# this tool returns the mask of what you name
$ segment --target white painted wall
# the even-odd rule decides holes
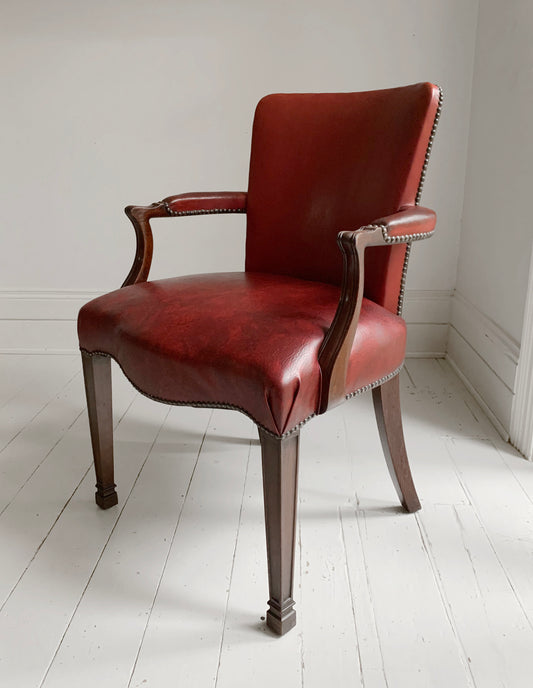
[[[507,432],[509,428],[528,279],[533,234],[529,217],[533,184],[533,131],[531,125],[533,114],[533,5],[530,0],[480,0],[472,97],[472,106],[463,220],[457,280],[457,295],[452,312],[449,348],[449,355]]]
[[[515,340],[520,342],[533,233],[530,218],[533,183],[533,129],[531,124],[533,113],[533,3],[529,0],[480,0],[478,31],[472,95],[472,110],[463,222],[457,281],[457,288],[474,306],[487,315]]]
[[[0,21],[1,92],[4,100],[2,135],[2,250],[0,256],[0,290],[22,291],[105,290],[119,285],[129,268],[133,252],[133,234],[121,209],[128,203],[149,203],[173,192],[246,188],[251,122],[256,101],[266,92],[360,90],[430,80],[440,84],[448,96],[422,201],[438,210],[440,231],[431,242],[415,247],[408,287],[418,290],[449,290],[454,286],[464,181],[477,0],[366,0],[224,1],[128,0],[83,2],[68,0],[3,0]],[[157,231],[154,275],[242,268],[244,218],[224,217],[161,222]]]

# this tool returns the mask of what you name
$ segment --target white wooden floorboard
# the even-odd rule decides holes
[[[57,392],[61,390],[79,371],[79,362],[77,357],[69,356],[64,361],[63,357],[47,356],[37,356],[38,364],[32,359],[32,366],[33,374],[26,382],[2,407],[0,417],[0,451],[10,443],[25,426],[29,422],[36,417]]]
[[[15,483],[8,492],[16,494],[0,514],[0,540],[4,561],[0,567],[0,610],[4,604],[66,507],[73,494],[90,469],[93,482],[90,442],[88,435],[88,421],[84,413],[71,426],[26,481],[17,489],[19,484]],[[118,422],[137,394],[129,384],[116,389],[115,397],[116,421]],[[30,451],[30,463],[34,462]],[[32,449],[30,444],[26,449]]]
[[[465,436],[475,436],[491,438],[499,437],[497,431],[487,418],[477,403],[451,369],[449,363],[443,359],[410,359],[406,362],[405,369],[411,380],[416,386],[416,396],[417,401],[415,415],[427,428],[440,435]]]
[[[409,359],[400,379],[407,449],[423,508],[417,515],[402,513],[382,455],[370,394],[356,397],[302,429],[298,536],[295,581],[297,627],[281,639],[270,633],[264,622],[268,593],[260,457],[256,431],[248,419],[234,412],[166,407],[137,395],[114,365],[116,476],[120,505],[103,513],[94,503],[94,479],[80,365],[78,356],[0,356],[0,436],[7,445],[0,453],[0,615],[0,687],[24,688],[185,686],[306,688],[327,685],[373,688],[435,687],[526,688],[533,672],[533,466],[505,444],[445,361]]]
[[[84,405],[80,388],[82,384],[81,375],[76,375],[20,432],[0,453],[0,514],[9,504],[13,498],[61,440],[73,424],[84,412]]]
[[[57,652],[43,686],[47,688],[92,687],[111,688],[128,683],[170,547],[174,530],[182,509],[190,480],[193,473],[211,413],[208,409],[173,408],[158,435],[147,462],[138,479]],[[79,671],[80,665],[85,667],[82,675]]]
[[[15,394],[26,384],[27,380],[31,378],[30,372],[33,358],[25,354],[15,354],[8,356],[2,356],[2,363],[0,366],[0,408]]]
[[[515,477],[521,488],[533,503],[533,462],[528,461],[524,461],[524,457],[520,455],[518,451],[508,443],[500,439],[493,440],[494,445],[503,461]]]
[[[352,592],[356,620],[366,624],[366,631],[358,634],[368,639],[367,646],[360,646],[363,677],[376,685],[471,686],[466,660],[447,616],[433,569],[425,551],[415,516],[403,513],[389,477],[381,450],[370,395],[355,398],[341,407],[353,466],[352,470],[358,509],[342,508],[343,532],[360,536],[356,542],[347,539],[347,560],[353,591],[357,583],[364,586],[359,594],[360,604],[366,611],[362,619],[357,614],[357,593]],[[434,433],[420,441],[418,430],[407,422],[405,435],[415,478],[421,495],[449,503],[464,503],[466,497],[443,443]],[[402,375],[402,390],[412,392],[415,404],[425,392],[415,387],[407,375]],[[438,466],[444,460],[443,472],[432,485],[428,457],[433,463]],[[438,408],[440,419],[444,425],[455,421]],[[425,397],[423,406],[426,410],[437,406]],[[447,672],[442,672],[443,661],[447,664]],[[367,609],[371,599],[372,611]],[[364,561],[364,577],[361,567]]]
[[[388,685],[413,686],[443,688],[452,685],[456,688],[474,685],[469,674],[467,659],[446,614],[445,606],[425,549],[422,545],[416,517],[392,510],[374,509],[362,513],[361,535],[372,593],[376,622]]]
[[[468,506],[437,506],[427,505],[418,517],[424,532],[426,541],[434,561],[451,616],[468,660],[468,665],[477,686],[484,688],[498,688],[502,686],[527,686],[533,675],[533,632],[511,585],[473,509]]]
[[[533,624],[533,504],[530,498],[520,487],[515,475],[509,469],[492,442],[466,438],[451,438],[448,442],[448,447],[456,465],[461,479],[490,541],[495,554],[504,570],[530,624]]]
[[[350,589],[346,566],[346,557],[339,511],[339,507],[355,502],[351,472],[351,463],[347,453],[344,433],[338,409],[319,418],[307,428],[301,442],[300,481],[300,521],[302,606],[298,621],[303,643],[303,685],[317,688],[328,684],[342,686],[361,686],[357,637],[352,607],[345,602],[350,599]],[[323,653],[324,637],[328,637],[328,651]]]
[[[48,380],[57,370],[65,371],[69,370],[74,374],[79,368],[80,354],[74,354],[62,356],[54,362],[51,357],[44,355],[11,354],[1,355],[0,370],[0,409],[14,396],[22,390],[28,391],[38,378],[45,374]]]
[[[390,479],[382,451],[373,409],[371,393],[353,398],[338,408],[338,413],[343,426],[348,455],[350,460],[350,478],[353,491],[354,504],[364,508],[391,508],[396,509],[400,504],[393,485]]]
[[[352,507],[341,507],[340,513],[346,557],[346,564],[350,586],[350,599],[357,636],[357,651],[360,664],[361,680],[365,688],[387,688],[387,682],[385,667],[380,638],[378,634],[368,568],[366,562],[360,530],[364,522],[362,515]]]
[[[218,671],[240,514],[244,497],[244,487],[253,427],[246,417],[234,412],[217,410],[213,414],[175,534],[167,563],[158,587],[156,598],[129,685],[136,688],[158,688],[165,685],[186,686],[215,686]]]
[[[437,361],[431,361],[432,373],[436,372],[438,377],[434,384],[437,393],[426,385],[419,387],[415,386],[407,371],[402,379],[401,400],[405,441],[414,481],[422,504],[465,504],[469,502],[443,439],[450,436],[451,431],[457,434],[485,434],[482,428],[461,399],[459,403],[466,420],[458,427],[456,413],[448,400],[444,403],[442,399],[447,397],[446,391],[442,389],[441,369]],[[376,442],[373,454],[379,458],[379,450]],[[428,368],[428,361],[424,361],[424,368]]]
[[[302,688],[301,633],[299,628],[279,639],[266,626],[265,618],[268,596],[268,584],[263,506],[261,460],[259,443],[255,441],[251,449],[246,479],[232,579],[216,686],[218,688],[270,688],[277,685],[286,688]],[[295,560],[295,595],[297,616],[301,617],[300,548],[298,543]]]
[[[84,455],[85,476],[71,497],[72,484],[67,481],[64,488],[66,504],[63,509],[59,508],[54,526],[30,562],[19,582],[0,612],[0,671],[8,685],[26,687],[40,686],[104,548],[120,514],[120,509],[100,510],[94,506],[94,474],[89,470],[90,452],[86,429],[73,437],[68,437],[68,450],[62,458],[73,460],[79,455]],[[149,452],[168,408],[137,396],[123,422],[119,424],[116,434],[116,476],[119,494],[124,503]],[[66,459],[50,485],[43,482],[41,493],[34,496],[33,513],[47,508],[49,504],[48,490],[58,484],[62,485],[62,474],[69,464]],[[20,514],[22,522],[13,521],[9,540],[23,543],[26,536],[26,525]]]
[[[346,431],[348,447],[352,462],[352,472],[356,501],[361,509],[374,509],[381,508],[395,510],[399,508],[400,502],[390,479],[381,447],[370,394],[351,400],[342,406],[342,417]],[[443,441],[435,434],[420,426],[415,417],[409,417],[410,403],[402,403],[404,411],[404,434],[414,481],[422,502],[451,504],[468,502],[468,498],[454,469],[454,465]]]

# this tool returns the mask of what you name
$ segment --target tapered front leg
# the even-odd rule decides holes
[[[277,635],[282,635],[289,631],[296,624],[296,613],[294,609],[293,590],[294,558],[296,522],[298,453],[299,443],[298,432],[283,439],[272,436],[259,429],[262,452],[263,484],[270,598],[268,603],[267,624]]]
[[[103,509],[110,508],[118,503],[118,497],[115,490],[113,452],[112,390],[111,383],[111,360],[109,356],[82,352],[82,357],[90,430],[96,476],[96,491],[95,498],[97,505]]]
[[[374,408],[381,441],[390,474],[403,507],[409,512],[415,512],[421,508],[412,477],[405,446],[402,423],[400,400],[399,375],[395,375],[392,379],[373,390],[373,396]]]

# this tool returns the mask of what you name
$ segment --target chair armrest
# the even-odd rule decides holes
[[[212,192],[208,193],[189,193],[171,196],[162,200],[169,215],[174,216],[226,213],[242,213],[246,212],[246,208],[247,196],[246,192]]]
[[[205,193],[188,193],[171,196],[148,206],[127,206],[124,211],[132,223],[136,234],[136,252],[132,267],[122,286],[123,287],[147,280],[151,264],[153,252],[153,238],[149,220],[154,218],[208,214],[245,213],[246,209],[247,196],[246,192],[207,192]]]
[[[407,206],[400,209],[397,213],[377,219],[373,223],[361,229],[368,230],[377,227],[381,228],[382,236],[385,244],[404,243],[427,238],[433,233],[436,222],[436,214],[433,210],[419,206]],[[383,245],[379,242],[376,244],[366,244],[369,245]]]
[[[343,278],[340,298],[334,318],[319,351],[318,359],[322,374],[322,384],[318,412],[322,413],[345,398],[346,390],[346,377],[350,355],[361,310],[364,287],[364,251],[369,246],[387,246],[398,243],[408,243],[431,236],[435,227],[436,215],[432,210],[417,206],[411,206],[400,209],[397,213],[381,218],[355,231],[342,231],[338,233],[337,242],[343,255]]]

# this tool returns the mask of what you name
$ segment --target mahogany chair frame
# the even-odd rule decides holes
[[[322,413],[345,399],[345,384],[348,362],[362,305],[364,278],[364,251],[369,246],[387,246],[393,243],[408,243],[431,236],[432,231],[416,231],[425,228],[435,213],[419,206],[410,206],[395,214],[353,231],[343,231],[338,234],[338,244],[344,260],[342,288],[337,310],[319,353],[323,382],[318,412]],[[276,634],[283,635],[296,624],[293,591],[299,428],[279,437],[259,427],[262,456],[265,515],[270,599],[268,603],[267,624]],[[116,505],[118,500],[114,482],[111,383],[111,356],[82,351],[83,366],[96,477],[96,502],[103,510]],[[128,206],[125,211],[135,229],[137,245],[132,267],[122,287],[148,280],[153,250],[153,238],[150,221],[155,218],[205,214],[246,212],[246,193],[240,192],[174,195],[149,206]],[[398,370],[389,378],[370,385],[380,437],[390,474],[402,505],[409,512],[418,511],[420,504],[412,478],[405,447],[401,418]]]
[[[436,218],[433,211],[419,206],[421,191],[442,104],[442,93],[439,89],[438,104],[426,151],[414,204],[400,208],[398,212],[351,231],[338,232],[337,241],[343,260],[343,274],[339,300],[335,314],[318,353],[322,384],[316,413],[320,414],[355,394],[372,390],[374,408],[381,442],[389,471],[402,506],[408,513],[420,510],[420,503],[413,483],[404,441],[401,415],[398,368],[387,376],[346,395],[346,383],[349,360],[361,311],[365,278],[365,249],[372,247],[386,247],[398,243],[406,245],[397,311],[401,315],[407,264],[412,242],[432,236]],[[293,595],[293,580],[296,522],[299,431],[299,426],[281,436],[258,425],[262,454],[263,481],[269,588],[267,624],[276,634],[283,635],[296,624]],[[111,385],[111,356],[103,352],[82,350],[83,365],[96,478],[96,503],[104,510],[118,504],[114,478]],[[247,213],[247,192],[221,192],[216,193],[193,193],[171,196],[148,206],[129,206],[124,210],[133,225],[136,236],[136,251],[133,263],[122,287],[147,281],[152,261],[153,237],[150,222],[155,218],[231,213]],[[209,402],[194,405],[210,406]]]

